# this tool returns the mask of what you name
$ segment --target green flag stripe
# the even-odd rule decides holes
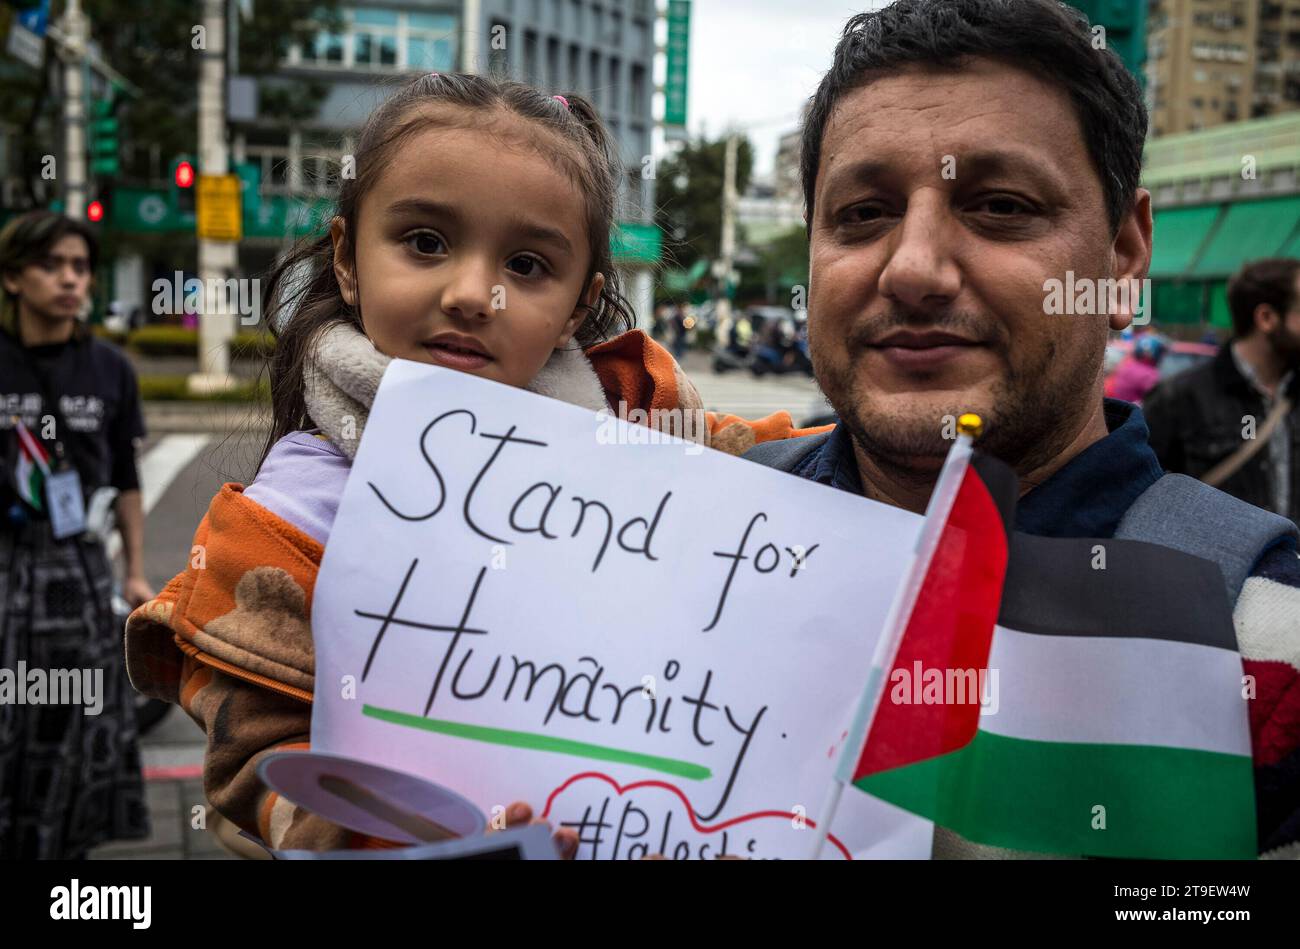
[[[973,841],[1013,849],[1076,855],[1178,859],[1215,858],[1252,858],[1257,854],[1252,764],[1245,756],[1164,747],[1031,741],[979,732],[969,745],[954,753],[863,778],[855,786],[887,801],[931,819]],[[1105,829],[1094,829],[1098,806],[1104,807]]]

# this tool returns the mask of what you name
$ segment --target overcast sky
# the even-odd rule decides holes
[[[716,137],[729,125],[744,127],[755,147],[757,172],[770,173],[779,136],[797,126],[800,110],[829,66],[831,54],[846,20],[852,15],[885,5],[885,0],[693,0],[692,9],[688,114],[689,131]]]

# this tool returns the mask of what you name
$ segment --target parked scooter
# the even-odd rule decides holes
[[[716,374],[721,374],[733,370],[743,369],[748,366],[751,356],[749,348],[733,344],[731,345],[716,345],[712,351],[712,371]]]
[[[757,378],[769,374],[780,375],[790,373],[803,373],[809,377],[813,375],[812,364],[808,355],[806,343],[797,343],[788,349],[783,350],[770,346],[759,347],[749,363],[750,372]]]

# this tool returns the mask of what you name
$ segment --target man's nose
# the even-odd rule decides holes
[[[464,254],[457,260],[449,261],[449,279],[443,290],[440,308],[449,315],[467,320],[489,320],[497,310],[505,308],[504,289],[492,261],[481,255]]]
[[[960,271],[951,254],[953,228],[960,226],[948,205],[948,196],[938,192],[923,192],[913,196],[902,219],[889,236],[889,258],[880,276],[879,291],[887,298],[910,308],[951,304],[961,289]]]

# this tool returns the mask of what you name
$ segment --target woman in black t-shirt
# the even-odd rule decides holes
[[[97,252],[95,236],[82,224],[49,212],[33,212],[11,221],[0,233],[0,450],[5,468],[0,474],[0,858],[66,859],[84,857],[88,849],[111,840],[144,837],[148,831],[132,692],[123,667],[123,643],[111,609],[113,575],[102,543],[78,528],[78,514],[96,488],[114,487],[129,573],[124,593],[133,606],[153,595],[143,575],[143,521],[136,464],[136,442],[144,435],[135,373],[120,352],[94,338],[76,319],[87,303]]]

